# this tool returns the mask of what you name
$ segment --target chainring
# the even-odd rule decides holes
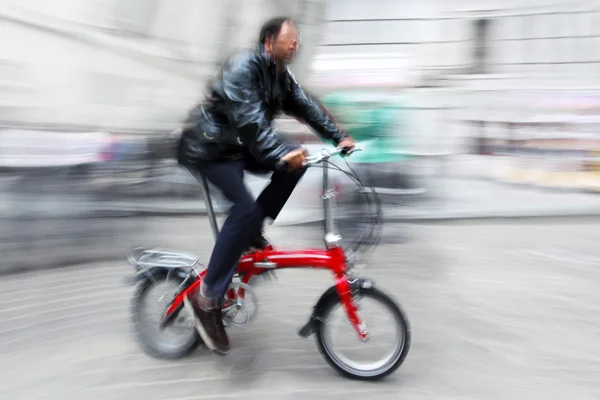
[[[223,303],[222,314],[224,325],[229,326],[241,326],[250,322],[256,317],[258,310],[258,303],[255,290],[249,285],[241,282],[232,282],[229,287],[224,298]]]

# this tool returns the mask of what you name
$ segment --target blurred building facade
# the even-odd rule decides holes
[[[522,74],[532,78],[540,74],[567,75],[586,78],[591,75],[598,76],[597,57],[600,15],[600,5],[592,0],[575,1],[569,0],[528,0],[524,1],[506,0],[461,0],[449,2],[428,0],[416,3],[405,0],[394,1],[386,0],[363,1],[359,0],[333,0],[328,3],[328,24],[326,28],[326,38],[320,51],[329,53],[366,52],[404,53],[411,56],[414,67],[429,75],[431,70],[442,73],[499,74]]]
[[[401,55],[405,58],[403,74],[398,81],[410,100],[406,120],[420,150],[427,151],[446,151],[459,153],[470,147],[474,136],[483,134],[475,131],[487,125],[485,136],[505,135],[494,131],[498,126],[517,125],[541,114],[558,113],[554,107],[545,107],[541,104],[552,98],[582,96],[598,93],[600,86],[600,3],[592,0],[577,1],[561,0],[492,0],[424,1],[420,2],[380,0],[333,0],[328,3],[328,13],[325,38],[317,57],[345,56],[354,57],[360,54],[376,57],[384,55]]]
[[[319,38],[323,16],[323,0],[219,0],[59,0],[55,1],[33,0],[4,0],[0,15],[3,34],[0,38],[0,84],[3,94],[0,106],[0,125],[23,127],[56,127],[63,130],[72,127],[93,129],[149,131],[171,129],[178,123],[195,101],[202,97],[205,82],[216,70],[218,63],[238,48],[249,46],[257,39],[259,27],[266,18],[281,14],[291,14],[299,20],[303,31],[302,53],[296,68],[300,74]]]
[[[408,129],[418,134],[422,148],[452,151],[465,146],[465,121],[483,118],[515,119],[522,106],[515,106],[515,99],[530,91],[566,90],[597,87],[600,71],[600,4],[594,1],[510,0],[426,0],[419,2],[404,0],[181,0],[5,0],[0,15],[4,33],[1,37],[0,80],[3,93],[0,109],[0,123],[4,126],[28,126],[91,127],[95,129],[149,131],[171,129],[202,94],[205,82],[215,70],[216,65],[237,48],[250,45],[265,18],[279,14],[291,14],[300,21],[302,36],[302,53],[294,68],[301,78],[309,74],[314,56],[350,54],[393,55],[406,59],[402,89],[409,95],[412,109]]]

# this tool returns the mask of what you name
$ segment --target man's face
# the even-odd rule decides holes
[[[291,23],[286,21],[282,26],[278,36],[274,38],[268,38],[265,44],[267,51],[269,51],[274,60],[278,63],[286,64],[292,61],[293,58],[298,49],[299,43],[296,27]]]

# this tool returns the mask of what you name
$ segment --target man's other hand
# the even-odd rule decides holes
[[[298,170],[303,168],[303,164],[306,160],[306,157],[308,153],[306,149],[302,148],[291,151],[280,160],[286,163],[289,170]]]

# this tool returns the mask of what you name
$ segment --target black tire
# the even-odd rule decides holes
[[[155,340],[145,327],[142,320],[141,315],[142,306],[151,289],[155,288],[157,285],[166,283],[173,284],[176,288],[182,281],[181,277],[174,276],[170,276],[167,282],[167,275],[162,275],[154,276],[139,284],[134,297],[133,304],[133,323],[135,332],[139,343],[144,353],[152,357],[162,359],[175,359],[183,357],[194,351],[202,342],[201,338],[195,327],[191,328],[188,338],[180,345],[173,348],[168,348],[162,345]],[[171,326],[165,329],[165,332],[175,328]],[[156,322],[156,329],[158,329],[159,319]],[[186,310],[180,310],[181,314]]]
[[[394,317],[394,321],[399,325],[402,336],[401,345],[396,349],[392,358],[384,367],[378,368],[373,371],[367,372],[361,371],[344,364],[340,359],[335,356],[325,338],[324,333],[325,322],[328,318],[333,308],[340,303],[339,298],[337,295],[331,297],[324,305],[320,314],[322,316],[316,322],[315,337],[319,351],[328,363],[331,366],[342,375],[353,379],[370,381],[382,379],[396,370],[404,361],[409,351],[411,342],[411,332],[409,323],[403,311],[388,295],[374,287],[358,289],[358,294],[363,297],[368,297],[381,303],[389,310]]]

